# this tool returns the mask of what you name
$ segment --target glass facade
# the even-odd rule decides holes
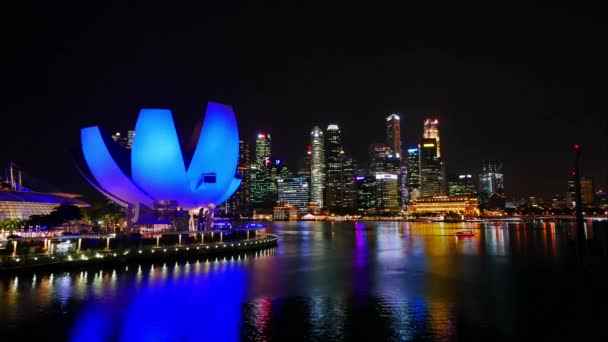
[[[420,192],[422,197],[429,197],[438,196],[441,191],[441,163],[437,155],[437,144],[434,138],[424,139],[423,138],[420,150]]]
[[[297,177],[293,178],[280,178],[277,180],[278,190],[278,201],[297,207],[302,214],[308,213],[309,193],[309,182],[307,178],[303,177]]]
[[[0,201],[0,221],[7,219],[19,219],[24,220],[28,219],[31,215],[47,215],[51,213],[54,209],[60,205],[60,203],[51,203],[29,202],[18,202]]]
[[[325,176],[325,157],[324,138],[323,131],[316,125],[311,132],[311,157],[310,161],[311,169],[311,182],[310,186],[311,188],[310,192],[311,202],[314,202],[317,208],[324,208],[324,197],[323,199]]]

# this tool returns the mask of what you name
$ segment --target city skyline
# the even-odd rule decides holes
[[[78,148],[78,129],[95,123],[126,133],[140,108],[170,108],[179,119],[175,126],[187,144],[186,135],[208,101],[231,103],[238,114],[240,138],[251,142],[256,131],[268,131],[273,135],[274,151],[294,169],[303,149],[310,144],[307,136],[312,126],[339,125],[343,134],[342,144],[355,160],[364,160],[371,141],[385,141],[384,117],[396,112],[400,117],[402,147],[406,149],[416,144],[422,132],[421,121],[431,116],[441,120],[441,154],[451,174],[477,174],[484,160],[502,160],[509,194],[546,196],[563,193],[573,164],[572,143],[583,145],[581,174],[593,178],[596,188],[606,189],[608,125],[602,91],[606,72],[603,32],[592,25],[593,20],[581,20],[581,12],[571,8],[526,7],[526,12],[508,8],[481,16],[454,5],[428,12],[399,7],[385,11],[384,16],[364,18],[365,8],[345,9],[331,4],[322,10],[303,8],[283,14],[281,9],[260,11],[255,8],[234,12],[225,8],[210,6],[204,11],[186,11],[176,8],[163,9],[152,6],[81,15],[78,7],[16,5],[16,15],[5,21],[8,51],[1,56],[4,65],[10,65],[5,76],[7,103],[3,110],[3,126],[10,128],[0,136],[0,166],[12,161],[48,183],[75,193],[87,188],[72,166],[72,152]],[[231,30],[218,30],[230,15]],[[165,13],[172,13],[165,21],[150,20]],[[534,18],[543,12],[543,26]]]

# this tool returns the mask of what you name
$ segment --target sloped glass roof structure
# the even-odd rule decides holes
[[[123,206],[130,206],[144,205],[152,209],[155,201],[174,200],[184,209],[196,209],[212,204],[217,205],[227,200],[236,190],[240,184],[242,178],[236,172],[238,157],[238,130],[234,113],[230,106],[210,102],[207,106],[203,125],[191,160],[184,160],[184,156],[175,127],[171,111],[167,109],[142,109],[139,114],[135,129],[135,135],[130,156],[130,171],[127,163],[121,163],[108,145],[114,142],[106,137],[98,125],[81,129],[82,154],[91,176],[83,175],[100,192]]]

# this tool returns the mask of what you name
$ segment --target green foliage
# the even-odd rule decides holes
[[[1,221],[0,222],[0,230],[5,231],[11,231],[17,229],[21,226],[22,222],[20,219],[6,219]]]
[[[462,216],[458,213],[450,211],[445,214],[444,219],[446,221],[460,221],[462,218]]]

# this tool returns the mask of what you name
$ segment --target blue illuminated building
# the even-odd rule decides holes
[[[169,109],[141,109],[135,128],[135,137],[130,155],[121,159],[121,154],[125,155],[128,151],[111,145],[116,143],[97,126],[88,127],[81,130],[82,150],[85,162],[92,177],[85,177],[100,192],[117,203],[125,207],[141,207],[154,208],[154,204],[159,201],[176,201],[179,209],[194,210],[211,205],[217,205],[227,200],[234,193],[241,183],[241,178],[237,171],[239,148],[238,130],[234,113],[230,106],[209,102],[207,108],[203,125],[194,151],[182,151],[171,113]],[[192,157],[184,159],[184,155]]]

